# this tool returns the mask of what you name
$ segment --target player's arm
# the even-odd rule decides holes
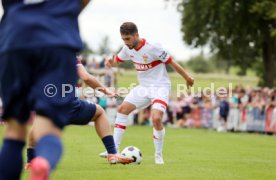
[[[84,66],[82,64],[78,64],[77,69],[78,75],[80,78],[81,79],[90,87],[99,91],[111,97],[118,97],[118,95],[112,92],[98,81],[95,77],[88,73]]]
[[[130,60],[129,56],[127,52],[127,48],[125,45],[116,56],[114,55],[113,54],[112,58],[106,59],[105,64],[105,66],[109,68],[114,67],[118,67],[121,63],[125,61]]]
[[[106,66],[109,68],[114,67],[118,67],[122,62],[117,59],[118,57],[113,55],[112,58],[106,59],[105,63],[105,67]]]
[[[193,86],[194,82],[194,79],[184,71],[184,70],[176,61],[172,60],[170,63],[170,64],[176,72],[182,76],[186,81],[187,87],[189,90],[189,87]]]
[[[89,4],[90,0],[81,0],[81,11]]]
[[[175,61],[174,61],[167,51],[163,49],[163,47],[159,44],[154,44],[152,48],[152,51],[154,55],[155,55],[157,59],[161,60],[162,62],[166,64],[170,64],[174,70],[178,73],[186,80],[187,88],[191,87],[192,86],[194,82],[193,78],[189,76],[179,64]]]

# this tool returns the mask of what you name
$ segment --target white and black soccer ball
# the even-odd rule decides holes
[[[121,155],[125,156],[126,157],[133,158],[134,160],[134,162],[130,164],[140,164],[142,161],[142,154],[140,150],[141,149],[136,148],[138,147],[133,146],[129,146],[125,148],[124,148],[122,152],[121,151]]]

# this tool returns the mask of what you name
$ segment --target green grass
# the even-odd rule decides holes
[[[107,164],[106,159],[99,158],[97,154],[104,150],[100,140],[96,135],[94,128],[87,126],[83,127],[71,126],[66,129],[63,137],[65,149],[63,158],[56,171],[52,174],[52,179],[63,180],[74,180],[79,179],[83,180],[100,179],[165,179],[163,180],[172,179],[246,179],[276,179],[276,155],[275,151],[276,147],[276,143],[275,136],[260,135],[256,134],[230,133],[218,133],[208,130],[178,129],[173,129],[167,128],[166,133],[164,151],[164,155],[165,165],[159,166],[154,164],[152,136],[152,127],[128,127],[122,146],[134,145],[141,149],[143,156],[143,160],[141,165],[117,165],[111,166]],[[25,171],[22,179],[27,179],[29,173]],[[1,135],[4,127],[0,127]]]
[[[194,87],[196,91],[196,93],[199,87],[203,88],[207,87],[211,87],[211,83],[214,83],[214,87],[216,88],[221,87],[229,87],[229,83],[232,83],[233,88],[237,85],[256,87],[258,83],[258,79],[255,75],[249,76],[243,76],[243,77],[231,74],[230,75],[222,74],[194,74],[193,77],[195,78],[195,82]],[[126,71],[121,74],[117,76],[118,82],[118,86],[121,87],[128,87],[132,83],[137,83],[138,85],[137,79],[137,75],[136,71]],[[172,88],[173,92],[176,92],[177,88],[177,84],[185,84],[185,80],[178,74],[174,72],[175,73],[169,73],[170,78],[172,83]]]

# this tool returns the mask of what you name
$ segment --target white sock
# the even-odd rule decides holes
[[[163,126],[163,129],[159,131],[153,128],[153,139],[155,148],[155,152],[156,154],[160,154],[162,155],[163,146],[165,133],[165,129]]]
[[[113,134],[114,140],[116,147],[116,148],[119,153],[119,147],[121,143],[122,138],[125,131],[128,119],[128,115],[120,114],[122,113],[117,113],[117,114],[114,126],[114,130]]]

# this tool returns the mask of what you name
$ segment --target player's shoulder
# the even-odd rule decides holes
[[[130,51],[130,49],[126,46],[128,45],[123,45],[123,46],[120,51],[123,52],[125,52],[126,53]]]
[[[157,42],[152,42],[154,43],[148,42],[147,47],[147,51],[151,54],[155,55],[159,55],[161,51],[162,52],[163,51],[163,47],[162,47],[161,43]]]
[[[152,51],[157,50],[159,50],[161,47],[162,49],[162,47],[161,43],[157,42],[147,42],[149,41],[146,42],[147,48],[150,50],[154,50]]]

